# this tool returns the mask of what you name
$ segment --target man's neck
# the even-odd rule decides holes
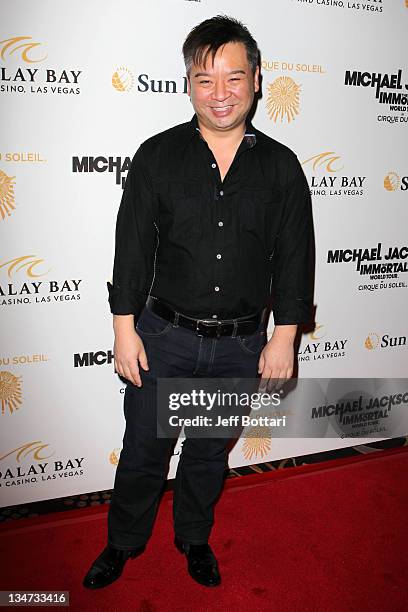
[[[213,150],[225,149],[236,150],[244,137],[246,126],[245,121],[231,130],[225,131],[220,130],[218,131],[212,130],[201,124],[198,119],[198,125],[202,136],[205,140],[210,148]]]

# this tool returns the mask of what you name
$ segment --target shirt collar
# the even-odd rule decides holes
[[[250,148],[251,148],[255,145],[257,140],[256,137],[255,130],[251,122],[247,116],[246,121],[246,126],[245,133],[243,138],[243,142]],[[198,121],[196,114],[194,114],[190,122],[192,127],[192,134],[198,134],[202,140],[206,140],[203,137],[199,128]]]

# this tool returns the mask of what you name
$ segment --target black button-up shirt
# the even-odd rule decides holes
[[[198,318],[228,319],[253,314],[263,309],[271,297],[275,324],[294,324],[311,320],[313,241],[312,214],[309,187],[297,157],[290,149],[259,131],[248,121],[245,134],[223,182],[215,158],[201,134],[195,115],[190,122],[183,123],[150,138],[141,145],[134,156],[128,174],[117,218],[113,283],[108,283],[111,312],[115,314],[133,314],[138,317],[150,293],[181,313]]]

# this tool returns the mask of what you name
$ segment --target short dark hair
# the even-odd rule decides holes
[[[193,64],[201,65],[206,63],[208,55],[211,53],[213,63],[218,49],[225,44],[231,42],[240,42],[244,44],[246,49],[248,61],[254,74],[259,61],[259,51],[257,43],[243,23],[234,18],[223,15],[218,15],[200,23],[191,30],[186,39],[182,48],[187,74],[189,74]]]

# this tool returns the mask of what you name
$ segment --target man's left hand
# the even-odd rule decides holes
[[[285,326],[285,330],[281,333],[276,327],[274,333],[262,351],[260,357],[258,367],[258,371],[261,375],[262,380],[259,386],[269,392],[275,388],[279,389],[293,374],[294,356],[294,348],[293,344],[297,325]]]

